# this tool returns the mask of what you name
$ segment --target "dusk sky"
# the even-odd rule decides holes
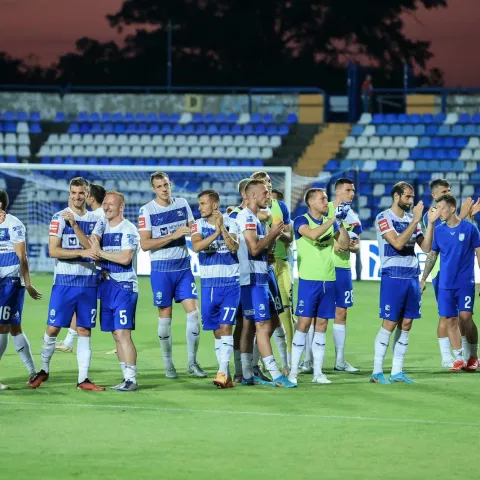
[[[76,40],[84,35],[103,41],[112,40],[121,41],[122,37],[110,28],[105,18],[105,14],[118,12],[122,0],[0,0],[0,51],[5,51],[13,56],[24,57],[34,54],[42,65],[47,65],[55,61],[59,55],[74,50]],[[405,17],[406,31],[412,38],[432,41],[434,57],[429,66],[444,69],[447,86],[465,86],[480,87],[480,64],[477,50],[480,38],[480,8],[474,8],[473,4],[479,4],[478,0],[448,0],[449,5],[448,9],[418,12],[415,18],[409,16]]]

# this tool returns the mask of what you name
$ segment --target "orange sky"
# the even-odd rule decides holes
[[[108,26],[105,14],[117,12],[123,0],[0,0],[0,51],[5,51],[14,56],[24,57],[30,54],[36,55],[42,64],[50,64],[61,54],[73,50],[75,40],[82,36],[87,36],[101,40],[121,40],[121,36]],[[479,0],[448,0],[449,8],[436,11],[423,11],[418,13],[417,20],[411,17],[405,17],[407,33],[414,38],[432,41],[432,51],[436,55],[430,65],[442,68],[445,72],[446,83],[450,86],[480,86],[480,65],[476,57],[480,36],[480,8],[471,8]]]

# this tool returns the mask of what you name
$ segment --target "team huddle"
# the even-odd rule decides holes
[[[167,378],[177,378],[172,349],[172,302],[181,303],[186,315],[187,374],[201,378],[208,377],[196,359],[201,329],[213,332],[218,368],[213,384],[222,389],[233,388],[234,384],[297,388],[299,371],[313,374],[312,383],[332,383],[323,372],[328,321],[334,319],[335,371],[355,373],[360,370],[345,360],[347,310],[354,305],[350,253],[357,253],[363,226],[351,206],[355,194],[354,181],[343,177],[335,183],[335,199],[329,203],[325,189],[311,188],[304,195],[308,212],[291,221],[289,212],[266,172],[257,172],[238,184],[242,205],[228,208],[224,215],[219,210],[220,196],[214,189],[198,193],[200,219],[196,221],[186,199],[173,197],[169,175],[157,171],[149,177],[156,198],[139,209],[138,227],[123,217],[126,201],[122,192],[105,190],[79,176],[71,180],[69,206],[52,217],[49,234],[49,255],[55,259],[54,278],[41,354],[41,369],[37,371],[28,340],[20,327],[25,291],[35,300],[42,296],[32,285],[26,253],[26,229],[19,219],[7,213],[9,195],[0,189],[0,358],[6,350],[10,336],[29,373],[28,386],[37,388],[49,379],[51,358],[56,350],[70,351],[77,337],[78,389],[93,391],[106,390],[89,379],[92,328],[96,327],[98,299],[100,301],[100,330],[112,333],[121,369],[120,383],[109,388],[125,392],[138,390],[136,366],[137,353],[131,334],[134,327],[139,288],[134,261],[139,247],[150,253],[153,303],[158,309],[158,334]],[[374,342],[374,366],[370,382],[384,384],[395,382],[414,383],[403,368],[412,322],[421,316],[421,297],[427,277],[431,273],[440,316],[438,334],[443,366],[453,371],[478,369],[478,334],[472,315],[475,296],[474,260],[480,257],[480,235],[476,226],[467,219],[480,211],[480,203],[467,199],[457,217],[457,204],[446,181],[440,178],[430,185],[436,206],[429,209],[421,226],[424,207],[421,201],[412,209],[415,189],[404,181],[392,187],[392,207],[380,213],[375,220],[381,261],[380,316],[383,322]],[[191,237],[192,250],[198,253],[201,282],[201,310],[185,237]],[[294,323],[292,299],[292,242],[296,242],[299,280]],[[393,362],[389,380],[383,373],[383,363],[393,331]],[[421,283],[419,262],[414,250],[416,243],[428,255]],[[56,340],[61,329],[68,328],[67,338],[61,343]],[[278,351],[280,364],[272,352],[272,336]],[[229,369],[233,353],[235,368],[233,376]],[[438,256],[443,267],[439,273]]]

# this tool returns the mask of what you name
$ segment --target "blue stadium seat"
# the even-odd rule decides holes
[[[408,121],[408,115],[403,113],[397,116],[397,123],[402,125],[407,123]]]
[[[96,123],[90,126],[90,125],[86,123],[82,123],[80,126],[80,134],[90,133],[94,134],[98,134],[102,133],[102,124],[98,123]]]
[[[269,113],[265,113],[262,118],[262,122],[266,124],[270,124],[274,123],[274,119],[273,114]]]
[[[5,123],[4,124],[4,131],[8,133],[16,133],[16,124],[12,122],[7,122]],[[5,114],[4,115],[5,117]]]
[[[28,120],[31,122],[40,122],[41,120],[41,116],[40,112],[36,111],[32,111],[28,116]]]
[[[418,124],[414,125],[413,135],[418,136],[426,135],[425,134],[425,126],[421,124]]]
[[[384,124],[385,122],[385,116],[382,114],[374,114],[372,120],[372,124],[377,125]]]
[[[213,123],[215,120],[215,115],[211,113],[208,113],[204,115],[204,123],[209,124]]]
[[[219,113],[215,116],[214,121],[215,123],[219,124],[227,122],[227,116],[226,114],[222,112],[223,113]]]
[[[170,116],[166,113],[160,113],[158,117],[158,122],[161,123],[169,123],[170,121]]]
[[[92,123],[96,122],[100,122],[101,121],[101,117],[99,112],[91,112],[89,116],[88,121]]]
[[[297,114],[291,113],[287,115],[286,123],[289,125],[298,123],[298,118]]]
[[[461,153],[459,149],[457,149],[453,148],[455,149],[450,149],[447,154],[448,159],[451,160],[458,160],[460,156]]]
[[[444,123],[446,119],[446,115],[442,113],[437,113],[439,114],[435,114],[433,118],[433,123],[438,124],[442,124]]]
[[[426,135],[430,136],[434,136],[438,134],[438,129],[440,128],[435,125],[427,125],[426,128]]]
[[[444,143],[443,137],[432,137],[430,144],[431,147],[438,148],[443,147]]]
[[[433,139],[432,139],[429,137],[421,137],[419,140],[417,147],[424,148],[430,146]]]
[[[462,113],[459,115],[458,122],[456,123],[463,124],[467,124],[471,123],[471,118],[469,114],[467,113]]]
[[[466,137],[457,137],[455,143],[455,147],[462,149],[466,147],[468,143],[469,139]]]
[[[113,114],[111,120],[113,122],[117,122],[121,123],[124,122],[124,118],[122,113],[117,112]]]
[[[364,127],[361,125],[357,125],[359,124],[355,125],[354,125],[351,131],[351,135],[354,136],[358,136],[362,135],[363,131],[364,131]]]
[[[413,114],[409,115],[409,121],[410,123],[415,125],[420,123],[422,122],[422,118],[421,115],[417,114]]]
[[[156,123],[158,119],[156,113],[152,112],[149,112],[146,117],[146,122],[149,123]]]
[[[411,124],[405,124],[407,125],[403,125],[401,129],[401,133],[399,134],[406,136],[411,136],[415,134],[414,132],[414,128],[418,126],[415,126],[415,127]]]
[[[456,124],[452,126],[452,135],[456,136],[461,135],[466,135],[466,133],[464,125],[462,125]]]
[[[132,112],[128,112],[124,114],[124,122],[128,122],[133,123],[134,121],[134,114]]]
[[[16,114],[16,120],[19,122],[27,122],[28,120],[28,116],[26,112],[22,111],[17,111]]]
[[[114,131],[113,124],[111,123],[104,123],[101,130],[103,134],[112,134]]]
[[[100,122],[106,123],[104,122],[113,122],[117,120],[113,120],[113,116],[112,114],[108,112],[101,113]]]
[[[196,126],[195,133],[197,135],[206,135],[207,133],[207,128],[205,124],[199,124]]]
[[[421,123],[425,124],[429,124],[433,123],[433,114],[428,113],[421,115]]]
[[[265,125],[263,124],[258,124],[255,126],[254,133],[257,135],[264,135],[266,132]]]
[[[159,135],[160,133],[160,127],[158,124],[154,123],[155,124],[151,124],[148,131],[148,134],[153,135]]]
[[[7,111],[3,113],[2,118],[3,120],[7,122],[11,122],[15,121],[15,113],[11,111]]]
[[[57,112],[55,116],[54,121],[56,123],[62,123],[66,121],[66,116],[65,112]]]
[[[438,128],[438,130],[437,135],[442,136],[446,136],[451,135],[450,125],[440,125]]]
[[[477,135],[477,133],[478,127],[472,124],[470,124],[464,126],[464,133],[462,133],[466,136],[473,136]],[[458,135],[462,135],[461,133]],[[457,126],[456,124],[455,127]]]
[[[180,119],[180,114],[176,113],[174,113],[170,115],[169,120],[172,123],[178,123],[178,122]]]
[[[465,162],[461,161],[454,161],[456,162],[452,162],[451,169],[451,171],[457,172],[458,173],[462,173],[465,169]]]
[[[324,170],[329,172],[338,170],[340,169],[340,165],[338,161],[333,159],[331,160],[329,160],[324,169]]]
[[[254,159],[252,163],[252,166],[255,167],[263,167],[264,165],[264,161],[261,159]]]
[[[411,150],[409,158],[412,160],[416,160],[423,159],[424,157],[424,150],[420,148],[415,148]],[[377,162],[377,166],[378,168],[378,164]]]
[[[386,116],[385,114],[384,123],[387,124],[391,124],[398,123],[397,119],[397,115],[393,114],[387,114]]]
[[[480,113],[475,113],[472,117],[472,123],[476,124],[480,124]]]
[[[163,135],[171,134],[172,133],[172,129],[171,125],[167,123],[162,125],[160,133]]]
[[[424,160],[420,160],[416,162],[415,167],[416,171],[428,171],[428,162]]]
[[[137,123],[146,122],[146,115],[144,113],[140,112],[135,114],[135,119],[133,120]]]
[[[249,123],[250,124],[245,124],[242,129],[243,136],[244,135],[252,135],[254,134],[254,130],[253,125]]]
[[[87,160],[87,165],[98,165],[99,163],[99,161],[97,157],[89,157]]]
[[[379,125],[376,130],[376,134],[380,136],[382,136],[389,135],[392,128],[395,127],[400,127],[397,125],[393,126],[393,124],[389,129],[389,126],[387,125]]]
[[[133,159],[133,165],[136,166],[144,166],[146,163],[146,159],[142,158],[138,157],[140,158],[137,158]]]
[[[230,113],[232,114],[229,114],[227,119],[227,123],[237,123],[238,119],[238,114],[234,113]],[[296,123],[295,121],[294,123]]]
[[[219,123],[218,129],[219,127],[219,134],[222,135],[226,135],[230,134],[230,127],[228,124],[224,123],[220,124]]]
[[[37,134],[42,133],[41,123],[32,123],[29,128],[30,132],[30,134]]]
[[[423,159],[428,160],[435,158],[434,149],[430,148],[425,148],[423,154]]]
[[[455,138],[453,137],[444,137],[443,140],[443,147],[449,148],[453,148],[455,145]]]
[[[252,165],[252,163],[250,159],[241,159],[240,161],[240,165],[243,167],[251,167]]]
[[[123,134],[126,132],[126,128],[124,123],[114,123],[114,134],[121,135],[119,134]]]
[[[218,129],[217,125],[213,124],[210,124],[207,128],[207,134],[210,135],[218,135],[219,132]]]
[[[141,135],[143,134],[147,134],[148,132],[149,127],[148,126],[146,123],[138,123],[136,127],[136,133]],[[181,131],[180,133],[182,133]]]

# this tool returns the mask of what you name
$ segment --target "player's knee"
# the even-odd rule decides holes
[[[335,323],[340,324],[346,324],[347,316],[347,310],[346,308],[338,307],[336,309],[335,319]]]
[[[297,326],[297,330],[303,333],[307,333],[312,323],[311,318],[303,317],[298,317]]]
[[[20,324],[13,324],[11,325],[10,326],[10,334],[13,336],[17,336],[21,334],[22,333],[22,329]]]
[[[0,334],[8,334],[10,331],[10,325],[0,325]]]
[[[90,337],[91,335],[91,329],[86,328],[78,326],[77,327],[77,332],[79,337]]]
[[[52,337],[57,337],[60,331],[60,328],[51,326],[47,326],[46,332],[47,336]]]
[[[323,318],[318,318],[318,316],[315,322],[315,331],[323,333],[326,332],[328,324],[328,320]]]

